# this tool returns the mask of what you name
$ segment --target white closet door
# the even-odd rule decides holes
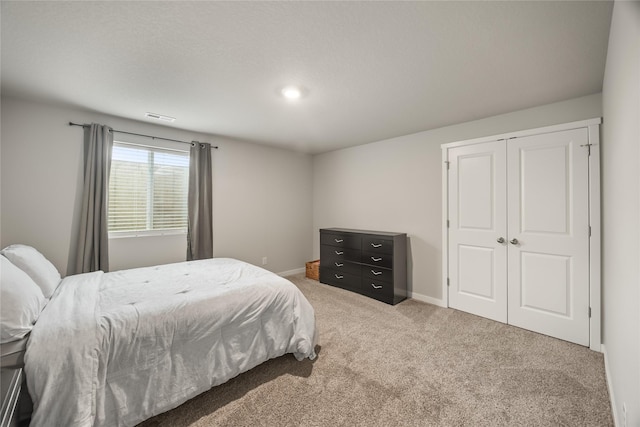
[[[508,232],[508,323],[517,326],[583,345],[589,346],[589,250],[588,149],[582,145],[589,143],[586,128],[518,138],[507,142]]]
[[[499,238],[506,239],[506,201],[505,168],[506,156],[504,140],[454,148],[449,151],[449,181],[448,196],[450,217],[449,234],[449,305],[454,308],[501,322],[507,322],[507,271],[506,258],[507,244],[498,242]]]

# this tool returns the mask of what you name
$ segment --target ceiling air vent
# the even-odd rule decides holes
[[[176,119],[172,117],[158,114],[149,112],[146,112],[145,115],[148,118],[166,122],[174,122]]]

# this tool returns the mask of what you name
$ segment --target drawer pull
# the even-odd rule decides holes
[[[341,267],[344,266],[344,263],[341,263],[335,262],[335,266],[337,267]]]
[[[372,256],[372,258],[371,256],[372,261],[377,262],[382,261],[382,258],[378,257],[377,258]]]
[[[382,244],[371,243],[371,246],[375,248],[379,248],[383,246]]]
[[[376,286],[373,282],[371,285],[374,289],[380,289],[384,287],[381,285]]]
[[[343,239],[334,239],[336,243],[342,243],[343,241]]]
[[[342,255],[345,253],[342,251],[335,251],[335,254],[338,255]]]
[[[372,274],[377,275],[375,276],[383,274],[383,272],[381,271],[377,272],[379,271],[371,270]]]
[[[343,279],[344,277],[344,276],[336,274],[335,273],[335,278],[338,279]]]

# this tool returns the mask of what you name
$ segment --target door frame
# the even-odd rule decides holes
[[[589,241],[589,290],[591,315],[589,321],[590,350],[601,352],[601,231],[600,172],[600,131],[601,117],[579,121],[513,132],[442,144],[441,146],[442,164],[442,298],[443,305],[449,308],[448,284],[449,268],[448,255],[449,251],[448,236],[448,193],[449,189],[448,174],[449,164],[448,157],[450,148],[483,143],[501,139],[505,139],[542,134],[581,128],[588,128],[588,147],[584,148],[590,150],[589,161],[589,222],[591,234]]]

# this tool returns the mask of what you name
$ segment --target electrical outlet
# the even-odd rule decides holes
[[[266,265],[268,264],[268,260],[266,256],[262,258],[262,265]]]
[[[626,402],[622,404],[622,408],[623,422],[623,427],[627,427],[627,415]]]

